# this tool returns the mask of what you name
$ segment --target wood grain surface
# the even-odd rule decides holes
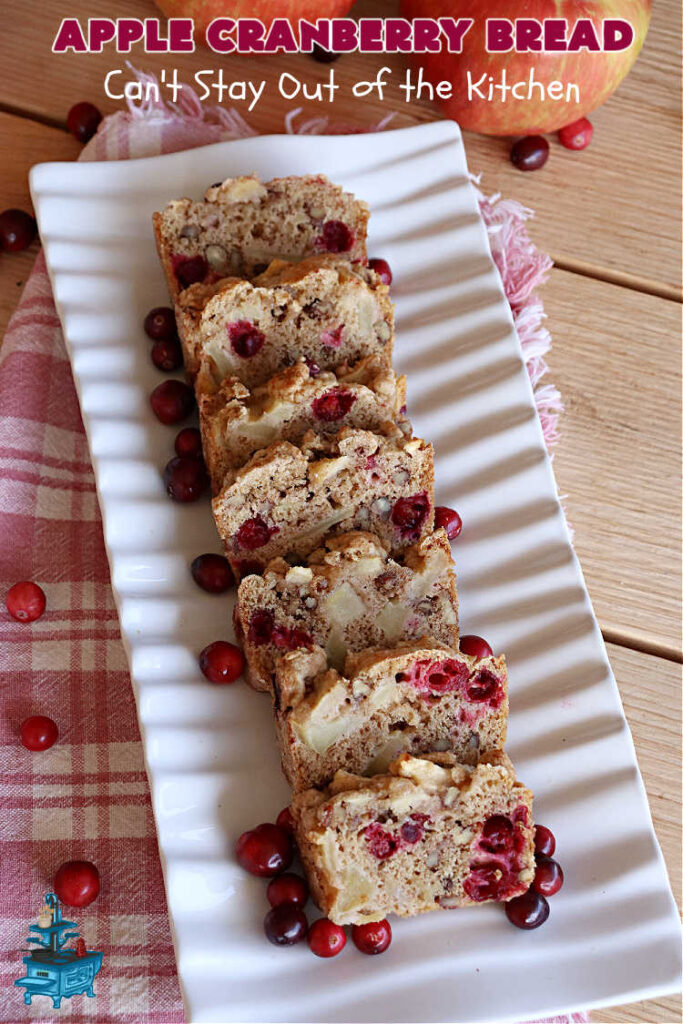
[[[470,170],[483,174],[483,188],[522,200],[536,211],[530,231],[538,245],[551,253],[557,265],[543,293],[553,343],[549,378],[561,389],[566,407],[554,463],[559,486],[575,536],[575,542],[629,719],[658,834],[677,899],[681,893],[681,752],[680,479],[681,202],[680,185],[680,4],[675,0],[655,0],[652,26],[641,57],[621,88],[593,118],[596,136],[589,150],[574,154],[553,143],[549,162],[539,174],[521,175],[508,162],[509,140],[465,135]],[[51,43],[62,17],[155,17],[158,13],[151,0],[20,0],[0,32],[0,150],[3,154],[0,207],[29,207],[27,173],[33,162],[75,158],[80,147],[63,129],[71,104],[88,98],[106,112],[121,106],[103,96],[104,73],[126,64],[118,54],[51,56]],[[350,97],[351,83],[374,76],[381,63],[391,67],[395,84],[406,69],[402,58],[347,55],[333,65],[341,90],[333,106],[305,102],[302,117],[328,114],[334,123],[371,124],[392,111],[398,128],[439,116],[424,102],[406,106],[394,83],[384,104]],[[178,67],[186,81],[197,69],[223,67],[228,80],[266,78],[271,85],[285,69],[310,83],[326,80],[329,70],[306,57],[220,58],[203,50],[189,56],[133,55],[133,63],[147,70]],[[680,996],[594,1012],[593,1021],[674,1024],[681,1021]],[[38,251],[36,244],[28,252],[0,258],[0,338]],[[258,131],[283,131],[284,115],[297,103],[272,95],[248,115],[244,104],[234,104]],[[397,0],[360,0],[353,13],[389,16],[397,11]]]

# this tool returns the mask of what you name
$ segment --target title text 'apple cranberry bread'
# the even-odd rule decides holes
[[[281,557],[270,562],[262,576],[249,575],[240,583],[235,613],[236,626],[245,652],[247,679],[256,690],[271,690],[276,661],[286,650],[317,645],[325,649],[328,666],[343,670],[347,652],[411,641],[430,634],[441,644],[456,648],[458,641],[458,609],[455,570],[445,530],[437,530],[407,548],[394,560],[375,535],[359,531],[326,537],[324,546],[309,555],[305,566],[291,566]]]
[[[419,438],[406,438],[396,426],[385,435],[344,427],[336,437],[328,438],[308,432],[299,448],[284,440],[256,453],[242,469],[229,472],[222,490],[213,500],[214,518],[236,578],[262,569],[269,560],[280,555],[295,563],[314,551],[328,532],[340,533],[359,528],[375,533],[390,553],[395,556],[433,530],[433,448]]]
[[[250,389],[233,376],[221,380],[212,359],[203,360],[195,384],[198,402],[205,460],[215,493],[219,490],[228,470],[239,468],[258,450],[278,439],[298,443],[309,429],[319,434],[335,435],[344,426],[376,431],[385,425],[402,421],[404,432],[410,432],[410,425],[401,412],[405,405],[405,377],[398,378],[383,356],[371,355],[350,366],[343,364],[332,371],[317,371],[302,360],[274,375],[266,383]]]
[[[306,259],[296,264],[276,261],[251,281],[230,277],[215,284],[195,285],[185,291],[176,303],[176,320],[187,372],[193,377],[204,354],[213,359],[218,377],[234,376],[250,387],[263,383],[279,370],[304,357],[313,368],[328,370],[344,362],[354,362],[373,353],[383,354],[388,364],[391,360],[394,331],[393,307],[386,287],[375,272],[361,264],[353,265],[335,256]]]
[[[441,646],[427,636],[416,643],[383,650],[368,650],[348,655],[343,674],[328,668],[325,652],[318,647],[284,653],[276,665],[274,699],[276,726],[284,773],[295,792],[329,783],[337,770],[370,775],[385,771],[389,763],[404,752],[416,755],[437,751],[451,751],[460,763],[475,764],[480,754],[501,748],[505,740],[508,708],[505,658],[475,658]]]
[[[535,875],[532,793],[516,780],[511,762],[501,751],[484,755],[476,767],[458,764],[453,754],[441,753],[419,758],[404,754],[390,765],[388,774],[366,778],[340,771],[326,790],[308,790],[294,797],[292,807],[296,840],[314,901],[331,920],[339,925],[380,920],[392,912],[404,917],[436,909],[450,909],[492,900],[506,901],[526,891]]]
[[[317,253],[332,253],[350,261],[366,262],[366,238],[369,213],[367,205],[321,175],[281,178],[262,183],[256,175],[228,179],[207,188],[203,201],[196,202],[188,198],[174,200],[152,216],[157,246],[171,296],[175,299],[183,290],[195,283],[208,283],[229,275],[251,277],[263,270],[275,258],[296,261]]]

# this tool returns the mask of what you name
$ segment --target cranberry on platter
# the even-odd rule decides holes
[[[357,949],[361,952],[368,955],[375,955],[383,953],[389,947],[392,937],[391,928],[388,920],[384,919],[378,922],[374,922],[361,925],[353,925],[351,935],[353,941]]]
[[[187,457],[202,458],[202,445],[200,432],[197,428],[191,427],[186,427],[181,430],[175,438],[174,447],[176,454],[180,457]]]
[[[150,396],[150,404],[157,418],[165,425],[174,425],[187,418],[193,410],[195,402],[192,389],[184,382],[175,379],[162,382],[153,390]]]
[[[593,135],[593,125],[585,116],[559,130],[558,136],[560,143],[566,148],[573,150],[581,150],[587,147],[591,142]]]
[[[144,329],[149,338],[155,341],[162,340],[177,340],[177,334],[176,321],[174,311],[169,307],[155,307],[149,311],[144,321]]]
[[[305,939],[308,928],[307,918],[302,909],[295,904],[282,904],[271,909],[266,915],[264,922],[264,931],[269,941],[275,945],[284,946],[297,944]]]
[[[435,516],[434,525],[435,529],[440,528],[445,529],[449,540],[454,540],[460,535],[462,528],[462,521],[460,516],[456,510],[445,506],[437,506],[435,509]]]
[[[272,877],[286,871],[290,866],[293,859],[294,849],[291,837],[282,828],[270,823],[265,823],[245,832],[239,838],[236,845],[236,855],[238,863],[247,871],[259,877]]]
[[[544,896],[530,888],[527,892],[505,903],[505,912],[508,919],[515,927],[527,930],[535,929],[545,923],[550,913],[550,908]]]
[[[180,457],[176,456],[167,463],[163,473],[164,484],[168,495],[174,500],[181,503],[194,502],[200,498],[208,486],[208,479],[203,461],[194,457]]]
[[[209,682],[216,684],[229,684],[234,682],[242,673],[244,665],[244,659],[241,650],[233,644],[225,641],[215,641],[202,650],[199,657],[199,663],[202,673]]]
[[[542,856],[537,858],[536,871],[532,885],[532,889],[537,893],[547,898],[556,894],[562,887],[564,880],[563,872],[561,867],[558,862],[551,858]]]
[[[6,594],[6,606],[9,613],[15,620],[22,622],[32,622],[38,619],[44,612],[46,605],[46,598],[43,589],[32,581],[22,581],[13,585]]]
[[[309,893],[308,886],[304,878],[288,872],[277,876],[270,881],[267,887],[266,894],[268,901],[272,907],[287,903],[296,904],[303,906],[307,901]]]
[[[87,143],[95,134],[102,119],[102,114],[94,104],[85,101],[73,105],[67,114],[67,129],[82,143]]]
[[[59,734],[57,725],[51,718],[41,715],[35,715],[29,717],[22,722],[20,728],[20,734],[22,745],[30,751],[41,751],[49,749],[57,741]]]
[[[150,355],[152,361],[155,367],[163,372],[172,372],[180,368],[183,364],[183,358],[182,349],[179,342],[175,339],[161,339],[156,341],[152,347]]]
[[[290,808],[288,805],[278,814],[276,821],[277,826],[293,836],[294,834],[294,823]]]
[[[368,265],[380,278],[382,284],[389,286],[392,284],[393,276],[389,263],[385,260],[381,258],[371,258]]]
[[[207,553],[196,557],[191,564],[191,573],[195,582],[201,589],[213,594],[222,594],[234,585],[234,577],[227,559],[220,555],[211,553]]]
[[[53,888],[62,903],[74,907],[85,907],[92,903],[98,896],[100,889],[100,879],[97,867],[89,861],[75,860],[61,864],[54,877]]]
[[[489,644],[482,637],[473,634],[460,636],[459,647],[460,651],[465,654],[480,659],[493,656],[493,651]]]
[[[307,939],[309,948],[317,956],[323,958],[330,958],[339,954],[344,948],[346,944],[346,935],[343,927],[335,924],[326,918],[320,918],[309,927]]]
[[[550,829],[543,825],[535,824],[534,845],[536,856],[552,857],[556,848],[556,841],[554,835]]]
[[[8,252],[16,252],[24,250],[32,243],[37,234],[37,225],[34,217],[22,210],[13,208],[0,212],[0,248]]]
[[[317,62],[326,64],[334,62],[339,58],[340,54],[323,48],[320,44],[314,43],[311,53],[312,58]]]
[[[534,171],[544,166],[549,156],[549,142],[542,136],[536,135],[522,138],[515,142],[510,152],[510,160],[520,171]]]

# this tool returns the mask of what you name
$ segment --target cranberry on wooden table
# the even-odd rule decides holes
[[[233,683],[242,673],[244,665],[244,659],[241,650],[235,645],[225,641],[216,641],[203,649],[199,657],[200,668],[206,679],[210,682],[216,684],[226,684]]]
[[[203,461],[194,457],[180,457],[176,456],[169,461],[164,469],[163,478],[167,493],[172,499],[181,503],[194,502],[200,498],[208,486],[208,479]]]
[[[97,867],[89,861],[75,860],[64,863],[60,866],[55,874],[53,884],[54,890],[62,903],[74,907],[85,907],[94,901],[100,892],[100,879]]]
[[[25,622],[32,622],[38,619],[44,612],[46,605],[46,599],[45,594],[41,587],[32,581],[22,581],[13,585],[6,594],[6,606],[9,613],[16,621]]]
[[[461,636],[459,642],[459,650],[463,653],[480,659],[493,656],[493,651],[489,644],[482,637],[472,634]]]
[[[392,938],[392,931],[388,921],[384,919],[380,921],[359,925],[353,925],[351,935],[354,943],[359,951],[368,955],[376,955],[384,952],[390,945]]]
[[[541,856],[552,857],[556,848],[556,841],[554,835],[550,829],[540,824],[535,824],[534,845],[536,857]]]
[[[510,152],[510,160],[520,171],[534,171],[544,166],[549,156],[549,143],[544,137],[539,135],[524,137],[515,142]]]
[[[73,105],[67,114],[67,128],[81,143],[87,143],[95,134],[102,119],[102,114],[94,104],[84,101]]]
[[[526,893],[505,903],[505,912],[508,919],[515,927],[527,930],[535,929],[545,923],[549,915],[550,909],[544,896],[537,893],[530,888]]]
[[[191,564],[191,573],[194,580],[201,589],[213,594],[222,594],[234,585],[234,577],[227,559],[220,555],[212,553],[206,553],[196,557]]]
[[[263,823],[255,828],[244,832],[239,838],[236,845],[236,856],[239,864],[247,871],[259,877],[272,877],[286,871],[292,863],[294,850],[291,837],[282,828],[270,823]]]
[[[174,379],[162,382],[153,390],[150,396],[150,404],[157,418],[165,425],[174,425],[187,418],[193,410],[195,402],[193,391],[187,384],[179,380]]]
[[[562,887],[564,878],[562,869],[558,862],[549,857],[538,857],[534,879],[532,883],[532,889],[537,893],[547,898],[556,894]]]
[[[303,906],[307,901],[309,893],[308,886],[303,877],[288,872],[277,876],[270,881],[267,887],[266,894],[269,904],[274,907],[286,903],[297,904]]]
[[[177,334],[176,321],[174,311],[169,307],[155,307],[147,313],[144,322],[144,329],[149,338],[155,341],[160,340],[176,340]]]
[[[172,372],[180,368],[183,364],[183,356],[180,344],[176,339],[160,339],[155,342],[151,349],[150,357],[155,367],[163,372]]]
[[[8,252],[16,252],[25,250],[33,241],[37,234],[37,224],[34,217],[22,210],[13,208],[0,212],[0,248]]]
[[[445,506],[435,506],[434,529],[441,528],[445,529],[449,540],[454,540],[460,535],[462,528],[462,521],[460,516],[456,510]]]
[[[381,258],[371,258],[368,265],[380,278],[382,284],[389,286],[391,285],[393,278],[392,272],[389,263],[385,260]]]
[[[264,929],[266,936],[271,943],[282,946],[295,944],[305,939],[308,927],[306,915],[300,907],[294,904],[282,904],[271,909],[266,915],[264,922]]]
[[[325,917],[313,922],[308,931],[307,941],[310,949],[317,956],[323,958],[330,958],[339,954],[344,948],[346,944],[346,935],[343,927],[335,924]]]
[[[27,749],[33,751],[41,751],[49,749],[57,741],[59,734],[57,725],[51,718],[41,715],[35,715],[29,717],[22,722],[20,728],[20,734],[22,745]]]
[[[197,428],[191,427],[186,427],[181,430],[175,438],[174,447],[177,456],[182,457],[191,457],[198,458],[202,456],[202,445],[200,432]]]
[[[573,150],[581,150],[587,147],[591,142],[593,135],[593,125],[588,119],[584,117],[562,128],[558,133],[558,137],[561,144],[566,148]]]

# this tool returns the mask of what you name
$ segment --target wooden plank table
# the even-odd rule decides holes
[[[594,115],[595,139],[587,152],[575,154],[553,144],[549,163],[539,174],[521,175],[508,162],[509,141],[466,134],[470,169],[483,173],[484,189],[522,200],[537,212],[531,231],[537,244],[551,253],[557,265],[543,294],[554,344],[550,359],[551,379],[561,388],[566,407],[554,464],[579,555],[628,715],[658,834],[677,897],[681,891],[681,834],[680,737],[682,636],[680,618],[680,388],[681,272],[679,2],[656,0],[651,31],[634,70],[608,104]],[[153,17],[158,13],[150,0],[22,0],[12,19],[6,19],[0,39],[0,149],[4,155],[0,208],[28,205],[27,171],[38,161],[75,158],[80,147],[65,131],[66,112],[73,103],[87,98],[107,112],[121,107],[103,95],[104,74],[126,64],[118,54],[51,56],[51,42],[63,16]],[[333,66],[341,88],[334,105],[305,103],[303,116],[328,115],[335,123],[372,124],[394,109],[396,128],[439,116],[426,102],[406,105],[394,84],[384,104],[350,97],[350,83],[374,76],[381,63],[391,67],[396,81],[404,66],[400,56],[346,55]],[[228,79],[276,79],[285,70],[310,83],[327,79],[329,69],[304,57],[220,58],[203,50],[187,56],[133,55],[133,62],[147,70],[177,67],[185,81],[198,69],[223,67]],[[0,260],[0,336],[4,331],[35,257],[36,248]],[[678,996],[593,1013],[593,1021],[679,1022],[682,1014]],[[258,131],[280,132],[292,102],[265,96],[250,115],[243,104],[233,104]],[[396,0],[361,0],[354,11],[363,16],[396,14]]]

